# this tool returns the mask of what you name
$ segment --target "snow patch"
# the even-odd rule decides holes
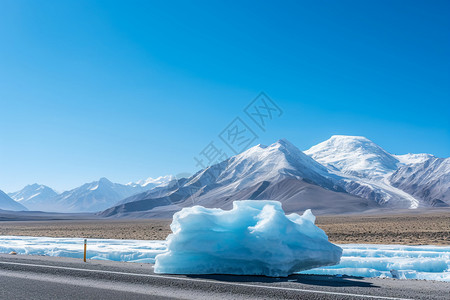
[[[130,262],[137,262],[154,263],[156,255],[166,251],[166,245],[164,241],[125,240],[103,239],[88,239],[87,244],[87,258],[90,259],[119,261]],[[19,254],[52,256],[78,258],[83,259],[84,238],[60,238],[38,237],[12,236],[0,236],[0,253],[9,253],[13,251]]]
[[[403,165],[414,164],[422,163],[431,158],[434,158],[434,156],[430,154],[422,153],[417,154],[407,153],[409,154],[399,155],[393,155],[394,157],[398,159],[400,163],[399,165]]]
[[[450,247],[429,246],[380,245],[348,244],[339,246],[343,248],[343,254],[340,264],[333,266],[300,272],[304,274],[324,274],[331,275],[344,274],[353,276],[372,277],[392,277],[391,270],[395,270],[400,279],[419,279],[445,281],[450,281]]]

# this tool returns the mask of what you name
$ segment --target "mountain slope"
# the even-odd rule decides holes
[[[412,195],[423,199],[433,206],[450,206],[450,158],[443,159],[443,158],[431,157],[420,163],[413,164],[402,166],[389,177],[389,180],[392,185],[405,191]]]
[[[0,209],[2,210],[21,211],[26,211],[27,209],[26,207],[10,198],[7,194],[0,190]]]
[[[346,207],[346,211],[363,210],[375,207],[377,205],[364,199],[347,194],[338,183],[342,178],[329,172],[326,168],[306,155],[286,140],[281,140],[269,146],[258,145],[240,154],[200,171],[191,177],[177,182],[164,188],[158,188],[132,197],[121,202],[122,204],[101,212],[101,216],[131,216],[160,215],[169,214],[184,207],[196,204],[211,207],[230,208],[233,200],[242,199],[275,199],[280,201],[285,205],[289,212],[300,211],[308,207],[325,212],[342,211],[342,207]]]
[[[54,190],[44,185],[33,184],[25,186],[22,190],[12,193],[7,194],[14,200],[19,202],[30,210],[40,210],[41,203],[46,201],[58,195]]]

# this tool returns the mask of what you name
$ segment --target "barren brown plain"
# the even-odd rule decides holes
[[[422,245],[450,245],[450,211],[416,214],[409,214],[369,215],[357,216],[353,215],[345,216],[317,216],[316,224],[326,232],[332,242],[340,244],[353,243],[387,244]],[[148,219],[119,220],[101,219],[96,220],[26,221],[6,221],[0,222],[0,235],[42,236],[51,237],[73,237],[119,239],[164,240],[170,232],[170,220]]]

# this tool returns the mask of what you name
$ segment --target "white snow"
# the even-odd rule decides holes
[[[168,184],[168,183],[176,178],[172,175],[164,175],[166,176],[161,176],[156,178],[152,178],[150,177],[146,179],[135,181],[137,182],[130,182],[126,184],[130,186],[134,186],[138,185],[138,186],[151,188]]]
[[[368,277],[392,277],[390,270],[395,269],[402,278],[433,280],[445,281],[450,282],[450,246],[417,246],[345,244],[340,246],[344,251],[339,265],[300,272],[307,274],[350,275]],[[94,239],[88,239],[87,253],[88,259],[95,259],[121,261],[135,262],[154,263],[156,255],[167,252],[167,241],[161,241]],[[0,236],[0,253],[7,253],[14,251],[20,254],[55,256],[83,258],[83,238],[58,238],[15,236]]]
[[[390,270],[396,270],[400,279],[422,279],[429,280],[450,281],[450,247],[428,246],[377,245],[351,244],[339,245],[344,249],[340,264],[335,266],[316,269],[300,272],[306,274],[326,274],[333,275],[342,274],[367,277],[392,277]]]
[[[154,271],[158,273],[181,274],[223,274],[281,276],[287,276],[292,273],[321,266],[334,265],[338,263],[342,253],[342,249],[330,243],[324,231],[314,225],[315,218],[309,209],[301,216],[294,213],[286,216],[279,201],[270,201],[242,200],[233,202],[233,209],[228,211],[220,209],[197,206],[186,208],[175,214],[171,226],[173,233],[168,238],[168,252],[157,256]]]
[[[425,153],[421,153],[417,154],[407,153],[409,154],[399,155],[392,155],[399,160],[400,164],[400,165],[404,165],[413,164],[422,163],[429,159],[434,157],[433,155]]]
[[[120,261],[154,263],[155,256],[166,251],[166,243],[162,241],[126,240],[102,239],[87,239],[87,258],[90,259]],[[14,236],[0,236],[0,253],[9,253],[13,250],[19,254],[39,255],[79,258],[83,258],[84,239],[80,238],[60,238],[38,237]]]

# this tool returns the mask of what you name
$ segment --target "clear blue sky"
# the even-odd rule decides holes
[[[426,152],[442,157],[450,157],[450,1],[109,1],[36,1],[0,0],[0,189],[10,192],[34,182],[45,184],[61,191],[104,176],[115,182],[121,182],[196,170],[194,158],[211,140],[224,147],[217,135],[238,115],[251,126],[259,137],[254,143],[268,144],[285,137],[303,150],[336,134],[364,135],[394,154]],[[282,116],[271,121],[264,132],[251,123],[243,110],[260,91],[265,91],[284,112]]]

